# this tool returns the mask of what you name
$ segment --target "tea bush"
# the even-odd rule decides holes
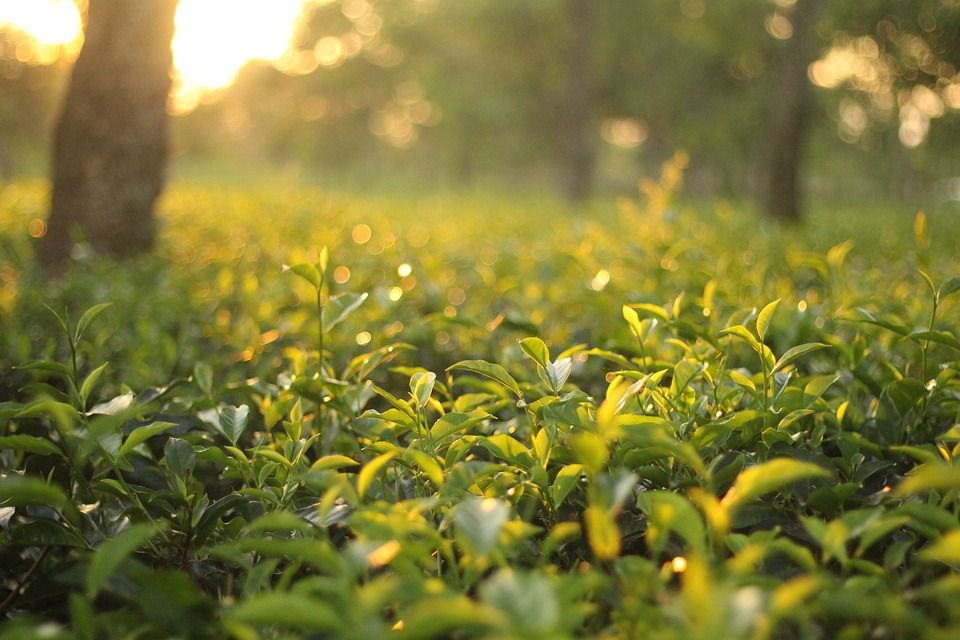
[[[114,266],[79,251],[68,277],[45,284],[31,271],[27,225],[43,211],[41,185],[12,185],[0,194],[3,282],[0,365],[0,637],[429,638],[670,638],[957,637],[960,633],[960,468],[954,463],[960,438],[958,238],[948,219],[879,214],[869,221],[821,218],[810,233],[774,230],[722,203],[698,214],[674,203],[682,158],[644,188],[645,199],[580,214],[555,204],[441,197],[414,202],[330,198],[308,189],[262,189],[233,194],[182,185],[164,200],[162,245],[156,256]]]

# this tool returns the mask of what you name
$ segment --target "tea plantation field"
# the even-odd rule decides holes
[[[32,270],[30,234],[42,234],[46,186],[24,182],[0,188],[0,638],[703,638],[956,638],[960,636],[960,222],[955,212],[819,211],[805,230],[783,230],[723,202],[687,207],[674,198],[680,167],[674,164],[636,200],[578,209],[547,201],[441,196],[382,199],[279,186],[233,190],[180,184],[161,203],[161,240],[156,255],[117,265],[103,262],[79,247],[70,273],[46,283]]]

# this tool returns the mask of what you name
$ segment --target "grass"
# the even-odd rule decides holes
[[[727,203],[684,204],[675,193],[682,166],[677,162],[636,202],[599,203],[580,209],[541,199],[333,195],[283,184],[238,190],[179,184],[163,200],[158,253],[116,266],[80,252],[71,273],[58,282],[41,282],[30,266],[29,222],[44,212],[42,183],[7,185],[0,194],[0,311],[0,612],[0,637],[429,637],[538,638],[593,637],[953,637],[960,629],[956,568],[960,561],[957,342],[960,237],[946,212],[817,212],[804,230],[781,230]]]

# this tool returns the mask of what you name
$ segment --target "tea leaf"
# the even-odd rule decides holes
[[[619,555],[621,546],[620,533],[619,529],[612,514],[608,511],[592,505],[586,509],[583,514],[587,537],[592,551],[597,558],[602,561],[611,560]]]
[[[159,533],[160,529],[154,524],[135,524],[124,530],[114,537],[107,540],[98,547],[91,560],[86,575],[85,585],[87,597],[92,599],[103,587],[114,572],[123,562],[130,555]]]
[[[368,297],[367,293],[358,294],[350,292],[336,295],[330,298],[323,307],[323,328],[325,333],[329,333],[332,329],[345,320],[350,314],[361,306],[365,302]]]
[[[78,321],[74,338],[75,342],[79,342],[89,326],[102,312],[111,307],[113,303],[108,302],[92,306],[87,311],[83,313]]]
[[[246,427],[249,415],[249,406],[245,405],[238,406],[226,405],[219,409],[218,416],[218,422],[219,430],[235,447]]]
[[[798,481],[820,477],[827,478],[831,477],[830,472],[820,466],[810,463],[787,458],[778,458],[746,469],[738,475],[733,485],[724,496],[722,503],[728,510],[732,510],[765,494],[790,485]]]
[[[333,454],[318,458],[309,468],[314,471],[333,469],[337,469],[354,466],[359,466],[359,463],[349,457],[337,454]]]
[[[300,263],[292,266],[284,265],[282,270],[285,272],[289,271],[297,275],[312,285],[315,289],[320,290],[322,283],[321,274],[314,265],[307,263]]]
[[[938,294],[939,299],[942,300],[954,293],[960,290],[960,276],[954,277],[949,280],[940,287]]]
[[[896,495],[902,496],[929,491],[946,491],[960,489],[960,467],[948,466],[941,464],[923,464],[910,473],[896,488]]]
[[[479,556],[484,556],[492,551],[498,540],[501,531],[509,518],[510,512],[509,506],[501,500],[493,498],[470,498],[456,505],[451,513],[458,537],[469,553]]]
[[[436,375],[432,372],[420,372],[413,375],[410,380],[410,386],[411,394],[418,407],[422,409],[426,407],[432,393],[436,380]]]
[[[555,478],[551,490],[551,498],[555,507],[559,507],[572,490],[573,490],[579,481],[583,470],[583,465],[579,464],[569,464],[561,468]]]
[[[95,388],[102,374],[107,367],[109,363],[105,363],[92,371],[84,380],[79,391],[79,394],[82,406],[86,406],[88,400],[90,395]]]
[[[518,398],[522,398],[522,393],[515,379],[500,365],[491,363],[481,360],[464,360],[446,368],[447,371],[456,370],[462,370],[477,374],[490,379],[502,385],[514,393]]]
[[[528,337],[519,341],[521,348],[525,354],[541,367],[546,368],[550,362],[550,358],[549,351],[546,345],[540,338],[534,337]]]
[[[271,592],[253,595],[244,599],[226,614],[228,619],[262,627],[290,628],[305,632],[330,632],[341,628],[341,617],[329,604],[317,598],[312,598],[304,594]]]
[[[58,446],[49,440],[29,435],[14,435],[8,436],[0,437],[0,450],[9,449],[16,451],[20,451],[42,455],[53,455],[64,456],[64,454]]]
[[[378,456],[364,465],[359,474],[357,480],[357,493],[362,498],[366,493],[378,475],[392,459],[397,456],[400,450],[394,450]]]
[[[781,299],[778,298],[764,306],[764,307],[757,316],[756,325],[757,334],[760,341],[764,340],[773,315]]]
[[[198,387],[205,393],[210,394],[212,390],[213,380],[213,372],[211,367],[206,363],[201,361],[196,363],[193,370],[193,378]]]
[[[171,428],[176,426],[176,423],[164,422],[155,422],[148,425],[140,427],[131,432],[117,452],[117,458],[123,458],[128,454],[136,447],[150,438]]]
[[[789,348],[776,362],[771,372],[776,372],[782,369],[801,356],[814,351],[826,348],[830,348],[830,345],[822,343],[806,343]]]
[[[954,529],[932,544],[919,552],[919,557],[924,560],[929,561],[935,561],[956,566],[960,564],[960,529]]]
[[[0,505],[7,507],[17,507],[31,505],[42,505],[54,507],[60,507],[68,503],[67,497],[60,487],[29,476],[8,476],[0,478]]]

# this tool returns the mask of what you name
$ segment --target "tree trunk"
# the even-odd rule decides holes
[[[171,46],[177,0],[89,0],[85,41],[73,71],[55,136],[52,161],[53,187],[47,233],[38,246],[37,260],[51,272],[64,268],[75,240],[83,238],[99,253],[120,257],[144,253],[153,247],[155,232],[153,205],[163,189],[168,156],[167,101],[171,83]]]
[[[566,95],[561,120],[564,130],[562,134],[566,156],[566,167],[565,190],[568,197],[576,202],[588,196],[592,187],[595,159],[591,133],[593,98],[593,83],[590,60],[592,23],[592,0],[568,0],[569,42]]]
[[[793,35],[784,45],[766,140],[765,165],[762,172],[764,183],[764,208],[770,216],[791,223],[799,223],[803,216],[800,174],[803,151],[807,136],[814,95],[807,74],[808,65],[812,63],[817,52],[816,22],[820,11],[822,0],[798,0],[791,15]]]

